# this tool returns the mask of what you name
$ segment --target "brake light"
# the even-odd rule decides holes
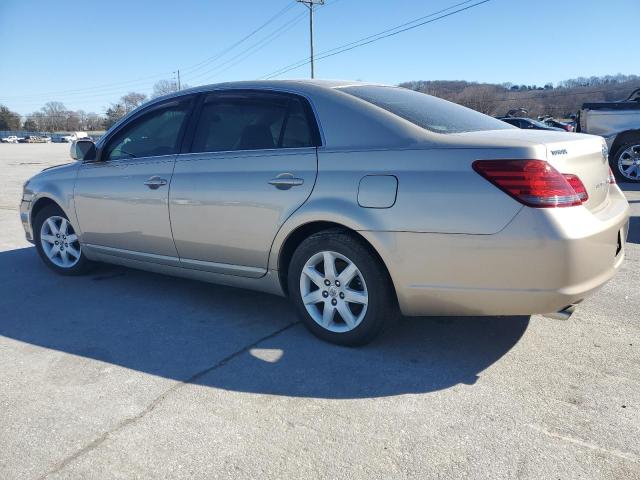
[[[570,174],[563,174],[563,175],[580,199],[582,203],[586,202],[589,198],[586,189],[580,179],[576,175]]]
[[[608,181],[609,184],[616,184],[616,181],[615,176],[611,168],[609,168],[609,172]]]
[[[568,179],[547,162],[542,160],[476,160],[472,165],[474,170],[497,187],[521,203],[530,207],[543,208],[565,207],[581,205],[583,201]],[[579,182],[585,196],[587,191],[577,177],[573,176]]]

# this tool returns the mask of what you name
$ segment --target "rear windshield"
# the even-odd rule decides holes
[[[340,90],[377,106],[431,132],[446,134],[488,130],[513,129],[514,127],[506,123],[476,111],[436,97],[399,87],[375,86],[352,86],[341,88]]]

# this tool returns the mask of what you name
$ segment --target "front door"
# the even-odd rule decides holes
[[[191,98],[174,101],[155,106],[130,121],[108,139],[101,151],[97,161],[83,164],[80,169],[74,191],[76,211],[82,235],[83,244],[108,254],[161,263],[178,263],[176,251],[171,232],[168,207],[168,194],[176,156],[190,107]]]
[[[316,146],[320,139],[307,100],[291,95],[262,92],[229,92],[210,94],[203,103],[194,129],[190,152],[177,156],[170,194],[170,214],[175,243],[183,266],[221,273],[259,278],[266,273],[270,248],[280,226],[309,196],[314,186],[317,170]]]

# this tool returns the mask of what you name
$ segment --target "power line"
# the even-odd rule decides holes
[[[94,92],[107,94],[113,91],[121,91],[130,88],[134,85],[147,84],[152,80],[165,78],[171,74],[168,72],[165,74],[157,75],[146,77],[142,77],[137,80],[132,80],[127,82],[123,82],[109,86],[105,85],[101,87],[94,87],[69,90],[54,92],[12,96],[11,99],[18,99],[23,98],[32,99],[36,99],[40,98],[49,99],[53,97],[86,96],[95,96]],[[4,100],[10,97],[2,97]]]
[[[5,101],[8,99],[14,100],[21,99],[44,99],[57,96],[63,97],[91,95],[93,98],[95,93],[103,93],[105,97],[111,92],[123,90],[123,87],[128,86],[141,85],[143,82],[148,84],[150,80],[157,80],[172,76],[169,72],[146,76],[136,79],[75,89],[68,89],[56,91],[45,92],[7,97],[0,97]],[[280,10],[265,22],[245,36],[217,54],[191,66],[182,68],[182,73],[189,71],[193,72],[203,67],[207,64],[219,58],[247,40],[270,24],[282,15],[295,6],[295,3],[288,3],[285,7]]]
[[[305,14],[303,12],[282,25],[272,32],[225,61],[210,69],[197,75],[193,78],[189,79],[192,83],[206,76],[208,80],[216,78],[229,69],[245,60],[247,58],[268,45],[288,31],[301,21]],[[324,7],[332,5],[342,0],[332,0],[324,3]],[[217,72],[212,76],[207,76],[214,72]],[[237,58],[238,60],[234,62]]]
[[[189,79],[190,82],[209,76],[210,74],[219,70],[223,67],[232,63],[229,67],[234,66],[248,56],[264,47],[269,43],[283,34],[298,23],[305,14],[301,13],[290,20],[266,36],[242,50],[237,54],[221,63],[209,69],[194,76]],[[233,63],[232,62],[241,57],[243,58],[240,61]],[[250,52],[248,55],[244,55],[248,52]],[[227,68],[221,71],[225,71],[229,68]]]
[[[473,4],[436,17],[415,24],[420,20],[434,16],[451,9],[468,3],[474,0],[468,0],[449,7],[403,24],[340,46],[323,52],[315,58],[319,60],[340,54],[375,42],[437,21],[488,2],[492,0],[483,0]],[[310,59],[305,59],[286,66],[260,78],[270,79],[310,63]]]
[[[336,51],[349,46],[354,45],[369,39],[376,38],[381,35],[415,23],[434,16],[462,5],[470,3],[476,0],[468,0],[452,5],[448,7],[410,21],[394,27],[360,39],[320,52],[320,55],[322,55]],[[281,68],[278,72],[293,66],[303,66],[309,61],[309,57],[305,57],[305,58]],[[260,78],[268,78],[264,76]]]
[[[200,69],[206,65],[220,58],[235,48],[240,45],[283,15],[296,4],[288,3],[285,7],[280,10],[261,25],[242,38],[213,56],[206,59],[190,67],[183,68],[183,73],[188,71],[193,72]]]
[[[316,5],[324,6],[324,0],[295,0],[299,3],[304,4],[308,8],[309,12],[309,27],[310,49],[310,73],[312,80],[314,77],[314,44],[313,23],[313,19],[314,9]]]

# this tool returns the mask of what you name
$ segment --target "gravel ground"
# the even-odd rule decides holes
[[[542,318],[411,318],[366,348],[348,349],[325,344],[308,335],[285,299],[109,266],[81,278],[58,277],[45,268],[24,238],[16,209],[23,181],[44,167],[68,161],[68,145],[2,145],[0,152],[0,479],[72,478],[400,478],[639,479],[640,470],[640,188],[625,187],[634,213],[627,251],[627,259],[618,275],[565,322]]]

